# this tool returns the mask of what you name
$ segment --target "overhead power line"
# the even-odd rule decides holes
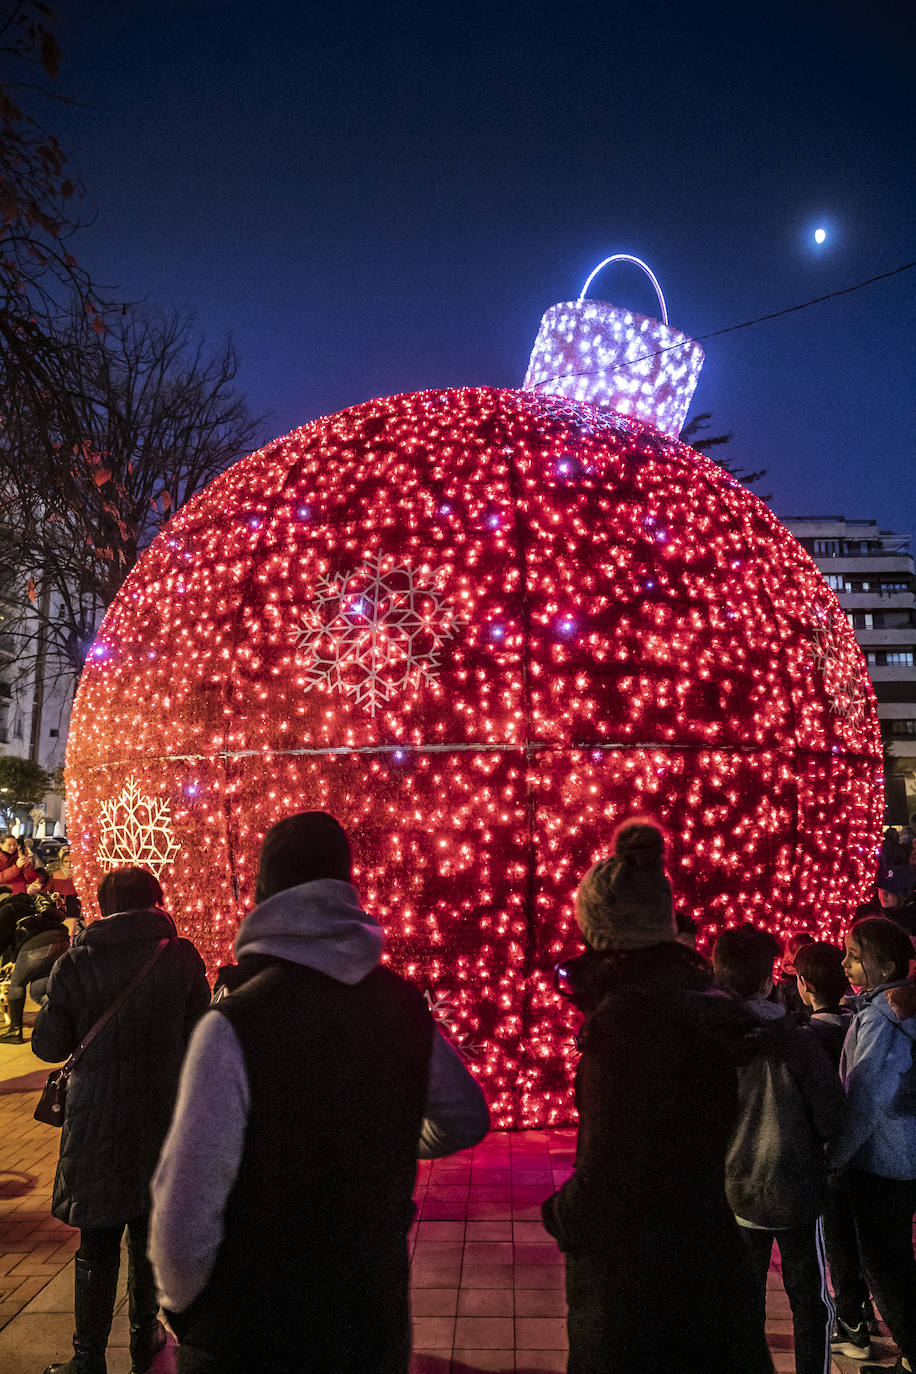
[[[916,267],[916,262],[910,262],[890,271],[878,275],[856,284],[778,311],[773,312],[742,323],[730,326],[698,336],[697,342],[703,341],[803,310],[829,300],[856,292],[878,282],[898,275]]]
[[[829,300],[851,294],[879,282],[899,275],[916,267],[916,260],[851,286],[834,291],[813,299],[737,324],[697,336],[694,342],[701,342],[806,309]],[[618,363],[617,366],[632,366],[670,351],[675,351],[685,345],[678,343],[629,360],[624,364]],[[564,373],[566,377],[588,376],[592,374],[587,371]]]

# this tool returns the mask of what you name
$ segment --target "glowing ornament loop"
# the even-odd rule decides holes
[[[668,325],[667,309],[660,284],[652,271],[645,262],[635,256],[621,253],[612,255],[604,260],[591,272],[580,292],[577,303],[581,304],[584,299],[593,280],[605,267],[614,262],[623,261],[631,263],[641,268],[650,279],[658,297],[661,313],[661,320],[663,324]]]

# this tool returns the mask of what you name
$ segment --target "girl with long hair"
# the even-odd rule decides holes
[[[914,949],[905,931],[888,918],[876,917],[855,921],[846,936],[843,969],[858,995],[851,1001],[856,1013],[844,1043],[840,1072],[849,1100],[848,1122],[830,1154],[831,1167],[846,1169],[845,1185],[852,1205],[866,1279],[899,1350],[897,1372],[916,1370],[916,1260],[913,1248],[913,1223],[916,1207],[916,984],[909,978]],[[860,1286],[841,1271],[833,1273],[840,1337],[844,1328],[861,1321],[855,1300],[848,1297]]]

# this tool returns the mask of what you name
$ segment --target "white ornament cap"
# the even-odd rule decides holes
[[[664,299],[655,276],[644,262],[625,253],[606,258],[589,276],[577,301],[557,303],[544,313],[526,373],[524,388],[539,393],[554,394],[646,421],[665,434],[676,439],[684,423],[705,356],[701,345],[668,325]],[[662,321],[636,314],[605,302],[584,299],[596,273],[615,260],[637,264],[648,274],[659,297]]]

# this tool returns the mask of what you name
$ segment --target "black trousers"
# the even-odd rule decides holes
[[[111,1309],[107,1314],[107,1325],[110,1329],[114,1306],[116,1277],[120,1266],[120,1243],[126,1225],[129,1264],[128,1281],[128,1303],[133,1340],[142,1335],[157,1321],[158,1301],[152,1268],[147,1257],[148,1215],[144,1214],[127,1222],[101,1228],[84,1228],[80,1230],[80,1244],[76,1257],[94,1273],[112,1275],[110,1289]],[[106,1315],[96,1310],[93,1315],[96,1321],[104,1326]],[[106,1332],[102,1347],[108,1338]]]
[[[726,1214],[722,1222],[705,1228],[702,1217],[696,1219],[694,1232],[640,1232],[635,1245],[633,1236],[622,1236],[619,1253],[606,1255],[597,1251],[565,1254],[569,1351],[567,1374],[692,1374],[772,1374],[773,1365],[766,1344],[764,1325],[753,1326],[754,1292],[747,1254],[732,1218]]]
[[[44,945],[32,949],[24,948],[18,954],[9,986],[8,997],[10,1005],[18,1001],[25,1002],[28,985],[39,979],[45,979],[62,953],[66,951],[67,945]]]
[[[864,1306],[869,1297],[868,1286],[865,1281],[859,1247],[859,1241],[849,1184],[849,1172],[843,1172],[831,1179],[830,1193],[824,1215],[824,1231],[827,1257],[834,1294],[837,1316],[850,1326],[855,1328],[861,1321]]]
[[[152,1283],[152,1270],[146,1257],[148,1233],[148,1215],[143,1215],[127,1222],[101,1228],[84,1228],[80,1230],[80,1245],[77,1253],[89,1264],[104,1268],[119,1268],[121,1239],[126,1227],[130,1256],[134,1264],[139,1258],[143,1261]]]
[[[863,1270],[878,1309],[901,1353],[916,1367],[916,1262],[913,1247],[913,1222],[916,1211],[916,1180],[895,1180],[851,1168],[847,1175],[847,1187],[854,1217]],[[843,1270],[842,1262],[838,1271],[833,1274],[838,1310],[844,1313],[847,1296],[855,1294],[855,1278],[850,1269]]]
[[[762,1331],[766,1327],[766,1281],[774,1239],[778,1246],[782,1264],[782,1276],[793,1317],[796,1374],[829,1374],[831,1366],[830,1339],[834,1313],[827,1285],[822,1222],[818,1219],[801,1226],[776,1230],[759,1230],[742,1227],[741,1232],[750,1255],[756,1283],[757,1305],[756,1319]]]

